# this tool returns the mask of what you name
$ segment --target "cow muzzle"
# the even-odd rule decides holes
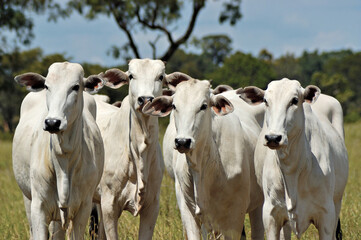
[[[282,135],[272,134],[267,134],[269,135],[265,135],[265,146],[267,146],[271,149],[277,149],[281,147],[283,140]]]
[[[49,132],[52,133],[56,133],[60,131],[61,120],[52,118],[49,118],[45,119],[45,121],[44,130]]]
[[[142,97],[138,97],[137,102],[141,110],[143,108],[146,103],[151,102],[153,101],[154,97],[150,96],[140,96]]]
[[[191,146],[192,140],[189,138],[176,138],[175,141],[175,149],[181,153],[186,153],[190,151],[191,150]]]

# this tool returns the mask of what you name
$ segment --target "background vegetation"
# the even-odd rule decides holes
[[[225,44],[229,49],[228,36],[216,35],[197,40],[197,46],[200,46],[201,53],[195,53],[180,49],[176,51],[172,59],[167,62],[166,69],[167,73],[178,71],[184,72],[195,78],[212,80],[213,88],[222,83],[236,88],[254,85],[265,89],[270,81],[286,77],[299,80],[304,87],[310,84],[318,85],[322,92],[334,96],[341,102],[344,112],[346,122],[354,122],[361,118],[361,52],[354,52],[350,50],[343,50],[332,52],[305,52],[299,57],[290,54],[274,59],[267,50],[262,50],[257,57],[241,52],[232,52],[231,49],[225,51]],[[55,61],[71,61],[71,57],[62,54],[44,55],[41,49],[37,48],[26,51],[16,51],[1,55],[0,62],[0,136],[11,138],[11,134],[14,130],[19,118],[19,111],[21,102],[27,91],[16,85],[13,79],[15,75],[27,72],[36,72],[46,76],[48,67]],[[102,66],[89,63],[81,63],[85,70],[86,75],[97,74],[112,67],[116,67],[126,71],[128,66]],[[118,90],[104,89],[99,93],[109,95],[112,102],[123,99],[127,92],[127,86]]]
[[[220,84],[228,84],[235,88],[253,85],[263,88],[272,80],[286,77],[299,80],[303,86],[314,84],[320,87],[322,92],[336,97],[342,104],[346,121],[351,122],[357,121],[361,115],[361,52],[355,52],[346,49],[332,52],[304,51],[301,56],[296,56],[291,53],[275,58],[265,49],[261,50],[257,56],[232,50],[232,40],[226,35],[216,34],[200,37],[193,32],[196,21],[202,11],[211,0],[171,0],[167,1],[155,0],[134,0],[130,1],[118,0],[69,0],[65,1],[53,0],[34,0],[20,1],[0,0],[0,138],[10,138],[18,121],[20,104],[26,92],[14,83],[14,76],[18,74],[31,71],[46,75],[49,65],[56,61],[71,61],[73,56],[61,54],[44,55],[40,47],[22,52],[21,47],[30,44],[34,38],[33,28],[34,24],[32,16],[41,14],[46,15],[49,21],[56,21],[60,18],[68,18],[75,13],[80,15],[89,21],[96,21],[98,16],[106,16],[114,20],[119,30],[124,33],[124,38],[119,41],[126,44],[115,46],[109,46],[108,54],[125,60],[143,57],[138,45],[149,45],[153,53],[153,58],[157,58],[167,61],[167,74],[177,70],[186,73],[195,78],[213,80],[213,88]],[[221,6],[213,16],[218,19],[219,24],[229,24],[233,26],[242,19],[241,6],[242,0],[223,0]],[[103,66],[82,62],[86,75],[98,73],[112,67],[117,67],[125,71],[128,66]],[[101,92],[110,96],[112,101],[121,100],[127,93],[126,86],[118,91],[106,89]],[[151,40],[147,42],[136,37],[136,32],[144,31]],[[175,32],[181,23],[185,26],[184,33]],[[190,13],[183,16],[183,11]],[[161,38],[166,41],[159,42]]]

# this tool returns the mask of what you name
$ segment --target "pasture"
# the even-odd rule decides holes
[[[0,239],[16,240],[29,238],[29,230],[24,208],[21,192],[16,183],[13,175],[11,157],[11,141],[0,141]],[[350,167],[348,183],[344,195],[341,213],[341,221],[344,239],[349,240],[361,239],[361,162],[360,158],[361,154],[361,123],[345,124],[346,140],[346,145],[348,150]],[[182,225],[176,201],[174,186],[173,180],[165,173],[161,187],[160,210],[154,234],[153,239],[183,239],[182,234]],[[127,212],[123,212],[118,225],[120,235],[120,239],[137,239],[137,235],[139,218],[135,218]],[[317,232],[313,226],[303,235],[302,239],[317,239]],[[246,227],[247,239],[250,239],[250,230],[248,218],[246,220]],[[161,127],[161,135],[162,137],[165,129]],[[297,239],[294,235],[292,239]]]

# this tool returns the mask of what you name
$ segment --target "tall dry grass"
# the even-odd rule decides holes
[[[16,240],[29,238],[29,231],[22,198],[22,194],[15,181],[12,170],[11,155],[11,142],[3,141],[0,144],[0,239]],[[361,154],[361,123],[345,125],[346,137],[346,145],[348,149],[350,165],[349,179],[344,196],[341,213],[341,220],[344,238],[346,240],[356,240],[361,239],[361,162],[360,158]],[[174,184],[166,173],[162,182],[160,202],[160,211],[155,230],[153,239],[182,239],[182,226],[179,212],[176,203]],[[121,239],[137,239],[137,234],[139,221],[139,217],[135,218],[125,211],[119,220],[119,225],[118,229]],[[303,236],[302,239],[318,239],[317,231],[312,225]],[[249,222],[247,217],[246,222],[246,231],[249,240],[250,232]],[[292,239],[296,239],[294,235]]]

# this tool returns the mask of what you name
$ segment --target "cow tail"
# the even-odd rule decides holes
[[[342,232],[340,220],[339,218],[338,221],[336,231],[336,239],[338,240],[342,240]]]
[[[98,217],[98,213],[97,208],[95,204],[93,204],[93,208],[92,209],[90,218],[89,231],[90,239],[92,240],[96,240],[98,235],[98,228],[99,224]]]
[[[241,238],[241,240],[246,239],[246,235],[244,226],[243,226]]]

